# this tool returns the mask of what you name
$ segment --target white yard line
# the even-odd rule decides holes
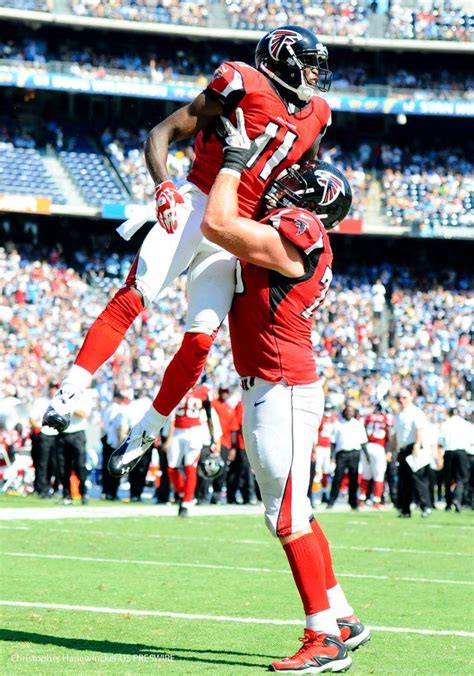
[[[0,600],[0,606],[18,607],[68,611],[126,615],[131,616],[146,616],[179,619],[254,624],[277,625],[302,625],[302,620],[285,620],[243,617],[224,616],[200,614],[193,614],[151,610],[122,609],[105,607],[86,606],[65,604],[31,602],[4,600]],[[426,635],[453,636],[474,638],[474,632],[450,630],[420,629],[396,627],[385,627],[369,626],[372,631],[388,633],[408,633]]]
[[[97,563],[109,563],[127,565],[138,565],[168,567],[173,567],[237,571],[257,573],[264,573],[289,575],[292,572],[288,569],[275,569],[263,567],[255,567],[233,566],[217,564],[192,563],[149,560],[139,560],[97,557],[76,556],[60,554],[51,554],[16,552],[2,552],[3,555],[12,557],[57,560],[79,561]],[[474,582],[461,580],[438,579],[365,574],[345,573],[336,573],[340,577],[380,580],[387,580],[405,582],[417,582],[448,585],[462,585],[473,586]]]
[[[52,505],[48,507],[35,508],[25,507],[18,508],[6,507],[0,510],[0,521],[42,520],[40,521],[78,519],[95,519],[116,518],[114,519],[145,517],[177,517],[177,505],[128,505],[124,504],[113,507],[101,506],[70,506]],[[254,506],[248,505],[228,505],[222,506],[210,505],[208,506],[196,506],[193,511],[197,517],[208,516],[236,516],[263,515],[263,505]]]
[[[141,534],[117,532],[101,530],[88,530],[81,528],[81,533],[88,535],[113,536],[121,538],[128,537],[139,538],[142,540],[145,538],[198,542],[196,541],[207,542],[242,545],[269,546],[275,547],[275,542],[273,538],[268,540],[248,539],[216,538],[212,537],[188,536],[169,534],[164,535],[156,534],[149,534],[145,535]],[[358,551],[370,553],[390,553],[419,554],[433,556],[443,555],[444,556],[467,557],[472,558],[472,554],[467,552],[428,550],[422,550],[407,548],[374,547],[370,546],[357,546],[335,545],[331,544],[331,550],[343,550]],[[77,529],[59,528],[49,528],[47,532],[54,532],[77,533]]]

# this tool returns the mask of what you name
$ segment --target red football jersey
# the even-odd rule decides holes
[[[217,398],[212,401],[212,406],[218,415],[222,430],[221,444],[229,449],[232,448],[232,433],[237,431],[237,423],[235,417],[235,410],[226,402],[222,401]]]
[[[321,447],[330,447],[332,442],[334,428],[336,421],[336,416],[332,415],[323,415],[318,433],[318,438],[317,445]]]
[[[391,416],[383,413],[370,413],[365,420],[365,424],[368,442],[386,446],[390,435],[390,427],[393,425]]]
[[[239,62],[230,62],[220,65],[206,91],[220,100],[224,105],[224,114],[236,125],[235,108],[240,106],[244,113],[246,129],[249,137],[256,140],[258,149],[242,176],[239,188],[239,203],[240,215],[253,218],[258,216],[261,199],[266,187],[282,170],[298,161],[311,147],[318,137],[322,137],[331,120],[331,112],[328,103],[319,96],[315,96],[301,109],[284,101],[263,74],[247,64]],[[198,132],[195,143],[195,160],[188,178],[205,193],[209,193],[223,162],[223,143],[217,134],[215,127]]]
[[[274,226],[303,253],[306,273],[302,277],[293,279],[267,269],[243,262],[238,265],[236,289],[229,317],[230,331],[235,368],[241,376],[255,376],[271,382],[278,382],[283,379],[290,385],[308,384],[317,380],[316,368],[311,337],[313,312],[323,301],[332,280],[332,253],[327,233],[318,218],[307,211],[292,208],[275,210],[261,222]]]
[[[175,416],[175,427],[179,429],[188,428],[198,426],[202,423],[201,418],[204,402],[209,399],[209,390],[205,385],[201,385],[188,393],[180,403],[176,409]]]

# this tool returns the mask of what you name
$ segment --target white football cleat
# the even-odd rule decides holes
[[[109,459],[108,466],[109,473],[115,477],[120,477],[131,471],[138,463],[141,458],[148,450],[154,442],[156,437],[146,432],[146,431],[139,422],[130,431],[126,439],[112,454]]]

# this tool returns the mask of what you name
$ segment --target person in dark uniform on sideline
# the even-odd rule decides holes
[[[52,473],[55,478],[55,483],[59,484],[62,479],[59,475],[61,465],[59,455],[58,433],[55,429],[42,425],[42,419],[51,398],[56,394],[58,387],[57,383],[51,382],[48,386],[48,396],[36,399],[30,413],[31,438],[32,448],[31,454],[35,472],[34,489],[39,497],[45,499],[51,497],[52,493],[51,478]]]
[[[352,405],[346,405],[342,413],[343,420],[336,424],[334,430],[334,446],[336,462],[336,467],[331,488],[330,496],[327,508],[332,508],[338,497],[343,476],[347,469],[349,476],[349,503],[352,509],[358,509],[357,491],[358,487],[358,470],[361,451],[366,452],[368,440],[364,424],[355,418],[356,410]]]
[[[102,488],[104,496],[108,500],[116,500],[121,478],[112,477],[107,468],[109,459],[114,450],[122,443],[128,433],[129,427],[129,423],[126,414],[126,396],[116,389],[113,395],[113,400],[105,411],[103,419],[104,433],[102,440]]]
[[[79,481],[79,490],[81,497],[82,505],[88,504],[88,499],[86,483],[87,476],[86,459],[86,432],[88,425],[88,421],[92,408],[92,391],[88,388],[76,398],[75,408],[71,416],[71,420],[70,424],[65,431],[59,434],[59,442],[61,446],[64,458],[63,485],[63,504],[72,504],[72,500],[70,482],[72,470],[74,471]]]
[[[429,517],[432,512],[432,507],[429,492],[429,469],[430,455],[423,447],[423,435],[426,424],[426,418],[422,410],[414,404],[411,392],[405,388],[400,391],[398,399],[400,404],[400,410],[394,420],[394,438],[398,454],[399,465],[398,470],[398,508],[400,512],[399,517],[406,518],[411,517],[411,504],[413,497],[417,498],[421,509],[423,518]]]
[[[456,406],[448,409],[448,419],[441,425],[439,444],[444,450],[444,473],[446,504],[446,510],[449,511],[454,507],[457,513],[461,511],[463,496],[469,480],[469,473],[470,459],[468,453],[473,444],[473,425],[460,416]],[[455,483],[454,491],[452,488]]]

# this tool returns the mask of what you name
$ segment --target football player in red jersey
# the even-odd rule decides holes
[[[238,112],[238,129],[232,129],[228,123],[224,166],[214,183],[202,227],[205,236],[238,257],[236,290],[228,320],[235,366],[242,379],[244,416],[243,430],[247,454],[261,491],[267,527],[282,543],[307,616],[303,645],[294,656],[272,663],[272,671],[288,673],[316,673],[347,670],[352,663],[347,648],[355,648],[369,640],[370,632],[355,616],[334,574],[328,541],[313,516],[307,493],[311,451],[324,410],[324,391],[317,374],[311,338],[313,313],[324,300],[332,278],[332,252],[326,229],[333,227],[346,215],[351,203],[350,187],[342,174],[326,163],[312,161],[290,169],[267,190],[265,198],[272,210],[259,222],[238,216],[238,188],[241,172],[253,145],[245,132],[243,114]]]
[[[209,388],[203,384],[188,392],[175,411],[174,419],[170,425],[170,432],[167,440],[168,472],[169,477],[175,491],[180,497],[179,516],[184,517],[189,516],[189,508],[194,497],[197,481],[197,467],[201,450],[204,443],[202,427],[202,414],[205,412],[212,445],[214,441],[214,431],[211,416],[211,402],[209,396]],[[180,469],[183,464],[185,475],[184,479]]]
[[[375,405],[373,412],[367,415],[364,422],[368,439],[367,450],[367,454],[361,453],[362,474],[362,478],[360,486],[359,499],[364,503],[367,497],[370,481],[373,480],[373,504],[374,508],[380,508],[384,490],[384,479],[387,466],[387,461],[386,456],[387,448],[393,426],[392,416],[388,414],[385,405],[381,402]]]
[[[248,159],[239,189],[240,214],[253,218],[259,213],[263,191],[279,173],[306,155],[314,156],[321,138],[331,121],[330,107],[318,92],[329,90],[332,75],[327,66],[327,50],[310,30],[293,26],[286,26],[271,31],[261,39],[256,48],[256,69],[242,62],[223,63],[207,87],[194,101],[173,113],[150,132],[145,147],[146,163],[156,186],[156,223],[145,239],[124,284],[91,327],[75,361],[45,416],[45,423],[61,431],[67,427],[76,392],[88,386],[95,371],[113,354],[136,317],[180,274],[188,267],[188,311],[186,332],[180,349],[165,371],[161,389],[144,419],[131,430],[122,452],[135,451],[137,462],[150,446],[168,416],[198,379],[214,337],[232,302],[235,270],[235,257],[202,237],[200,227],[209,191],[223,162],[223,144],[219,134],[222,129],[221,115],[235,122],[235,111],[238,105],[244,110],[249,134],[256,141],[255,152]],[[169,143],[195,136],[196,158],[185,186],[178,191],[170,180],[166,164]],[[127,473],[133,464],[120,466],[116,457],[113,472]]]

